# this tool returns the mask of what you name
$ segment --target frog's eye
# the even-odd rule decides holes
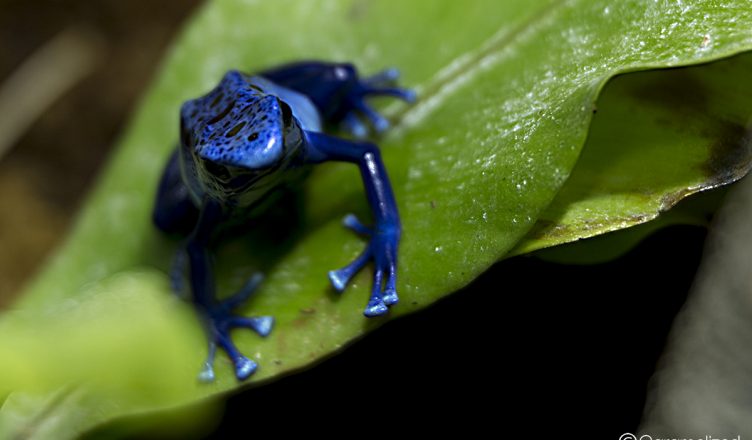
[[[289,105],[285,102],[281,100],[278,100],[282,115],[282,118],[284,126],[288,126],[291,124],[292,120],[292,111]]]

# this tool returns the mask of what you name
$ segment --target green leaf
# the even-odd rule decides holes
[[[659,71],[648,71],[619,76],[607,84],[597,103],[597,113],[594,117],[583,152],[569,179],[553,201],[540,216],[535,226],[509,255],[515,255],[645,223],[671,208],[681,199],[695,193],[730,183],[746,175],[752,165],[752,145],[749,134],[749,118],[752,113],[752,91],[746,81],[752,71],[752,55],[743,54],[732,58],[706,65]],[[661,224],[702,222],[710,210],[696,205],[663,219]],[[634,239],[658,225],[648,225],[639,231],[628,232]],[[582,249],[583,253],[601,253],[595,249]],[[605,250],[614,251],[613,240]]]
[[[314,58],[352,61],[366,74],[390,65],[401,68],[405,84],[419,89],[417,105],[387,107],[397,127],[380,143],[403,219],[399,290],[402,300],[391,316],[412,312],[464,285],[512,249],[524,237],[556,195],[576,163],[590,123],[593,103],[606,80],[621,72],[704,62],[752,49],[752,15],[746,1],[614,2],[604,0],[459,2],[427,0],[366,2],[361,0],[253,2],[228,0],[211,3],[195,18],[170,55],[64,247],[16,305],[25,317],[4,317],[0,337],[33,342],[41,321],[45,343],[15,344],[13,356],[0,356],[0,393],[14,390],[1,410],[9,432],[31,432],[30,438],[45,438],[56,432],[70,437],[116,417],[196,402],[238,387],[227,362],[217,361],[218,382],[204,386],[186,378],[199,368],[205,341],[183,305],[159,306],[170,297],[165,274],[176,244],[154,232],[149,220],[154,189],[164,163],[177,138],[177,112],[181,102],[209,90],[227,69],[259,70],[285,61]],[[275,315],[278,325],[267,340],[240,331],[235,338],[242,351],[259,361],[262,367],[248,383],[256,383],[299,369],[339,349],[389,318],[367,320],[361,315],[370,287],[369,272],[361,273],[340,297],[327,286],[326,271],[348,263],[364,244],[339,224],[346,212],[369,215],[355,168],[342,163],[320,166],[302,191],[306,204],[298,226],[285,231],[257,225],[250,236],[227,245],[217,256],[218,291],[234,292],[254,270],[263,270],[269,277],[243,313]],[[78,383],[72,398],[30,399],[31,404],[19,404],[32,377],[42,378],[45,389],[57,390],[56,381]],[[121,335],[117,323],[139,328],[142,314],[155,329],[162,325],[180,354],[165,356],[150,348],[168,343],[153,331],[153,342],[130,329]],[[67,322],[74,322],[100,337],[82,348]],[[95,381],[95,353],[103,349],[114,361],[101,360],[108,374]],[[129,338],[134,355],[123,362],[111,349],[125,343],[118,338]],[[66,317],[72,305],[90,305],[98,316]],[[72,349],[77,356],[54,360],[39,347],[56,345],[55,353]],[[71,417],[46,416],[61,413]]]
[[[702,194],[711,196],[709,201],[713,207],[707,206],[697,207],[696,202],[704,197],[694,196],[684,200],[676,207],[660,215],[654,220],[595,236],[582,239],[562,245],[543,248],[531,254],[545,261],[562,264],[570,264],[585,265],[605,263],[620,257],[640,244],[642,240],[663,228],[676,225],[688,225],[700,227],[709,227],[709,218],[721,204],[723,190],[719,189]]]

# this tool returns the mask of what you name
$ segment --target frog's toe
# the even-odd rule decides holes
[[[235,368],[235,374],[237,379],[241,381],[246,379],[252,375],[256,371],[257,367],[257,363],[252,360],[245,357],[241,355],[240,357],[234,360]]]
[[[260,273],[254,273],[245,283],[242,288],[228,298],[221,302],[219,307],[224,313],[228,313],[245,303],[252,295],[263,280],[263,275]]]
[[[342,124],[342,129],[347,132],[354,137],[358,139],[362,139],[368,137],[368,127],[360,119],[355,113],[351,112],[344,117]]]
[[[365,89],[365,95],[384,96],[391,96],[402,100],[408,103],[412,103],[416,101],[417,95],[415,91],[411,89],[402,88],[398,87],[380,87],[376,88],[369,88]]]
[[[200,372],[198,376],[198,380],[203,383],[212,383],[215,379],[215,375],[212,364],[208,362],[205,362],[204,366]]]
[[[246,379],[252,375],[258,367],[257,363],[239,353],[232,343],[227,340],[221,343],[225,351],[229,353],[234,366],[236,378],[241,381]],[[214,362],[216,344],[211,343],[209,356],[204,363],[203,367],[198,376],[198,381],[205,383],[212,383],[216,378],[213,366]]]
[[[213,367],[217,344],[224,351],[225,351],[233,363],[235,371],[236,378],[241,381],[246,379],[252,375],[258,367],[257,363],[241,354],[231,339],[229,333],[230,326],[246,326],[251,327],[260,334],[265,331],[267,335],[271,328],[270,317],[263,317],[261,318],[234,318],[228,321],[226,325],[220,330],[215,327],[213,334],[216,342],[210,342],[209,347],[209,354],[198,377],[199,381],[204,382],[211,382],[215,380],[215,375]]]
[[[329,271],[328,276],[332,285],[338,292],[342,292],[346,287],[352,277],[361,270],[363,266],[367,263],[370,257],[370,253],[368,249],[365,251],[346,267],[336,270]]]
[[[346,287],[351,275],[344,271],[344,269],[340,269],[338,270],[332,270],[328,272],[328,276],[331,283],[335,290],[342,292]]]
[[[368,85],[377,87],[387,84],[393,83],[398,80],[400,76],[400,71],[396,68],[392,67],[383,70],[364,79],[363,82]]]
[[[343,219],[343,225],[356,232],[357,233],[365,235],[372,235],[372,229],[362,224],[354,214],[347,214]]]
[[[391,306],[397,304],[399,300],[398,295],[396,291],[396,264],[392,262],[387,265],[388,269],[388,273],[384,291],[382,298],[384,302],[387,306]]]
[[[364,311],[364,315],[367,317],[374,317],[383,315],[388,312],[388,305],[385,303],[382,291],[382,283],[384,272],[381,268],[377,267],[374,272],[373,279],[373,284],[371,296],[367,305]]]
[[[411,89],[393,86],[400,77],[400,71],[395,68],[388,68],[374,75],[364,79],[361,86],[364,95],[381,95],[392,96],[403,100],[407,102],[414,102],[416,98],[416,93]]]
[[[399,89],[399,90],[398,94],[400,98],[409,103],[414,103],[417,99],[417,92],[411,89]]]
[[[387,119],[378,114],[377,113],[375,117],[371,118],[374,128],[375,132],[379,134],[383,133],[390,128],[391,124]]]
[[[251,329],[261,336],[267,336],[272,330],[274,323],[274,318],[270,316],[262,316],[260,317],[233,317],[230,321],[230,325],[233,327],[242,327]]]
[[[204,363],[203,367],[198,376],[198,381],[205,383],[212,383],[215,379],[215,375],[214,371],[213,366],[216,350],[216,343],[213,341],[209,341],[209,352],[207,358]]]
[[[388,312],[388,307],[384,302],[382,298],[372,298],[369,302],[364,311],[364,315],[367,317],[371,317],[382,316]]]
[[[357,112],[361,114],[369,120],[373,128],[377,133],[381,133],[387,130],[391,123],[384,117],[361,99],[355,99],[353,104]]]
[[[238,354],[231,359],[234,366],[236,378],[240,381],[244,380],[251,376],[256,370],[258,368],[258,364],[252,360],[242,355]],[[213,367],[214,359],[209,359],[205,362],[204,366],[198,376],[198,381],[205,383],[212,383],[215,379],[215,375]]]
[[[246,379],[254,373],[258,366],[254,361],[241,354],[240,352],[232,341],[229,334],[229,329],[230,325],[226,325],[221,331],[217,331],[216,336],[217,343],[228,355],[234,366],[236,378],[241,381]],[[210,350],[210,355],[207,364],[213,364],[213,354]],[[228,324],[232,324],[232,322],[228,322]]]
[[[391,306],[397,304],[399,300],[397,293],[395,290],[386,290],[384,293],[382,298],[384,303],[388,306]]]
[[[364,267],[371,257],[371,250],[369,245],[358,257],[349,264],[341,269],[329,271],[328,276],[332,285],[338,292],[342,292],[352,277]],[[370,229],[361,224],[353,214],[346,216],[343,223],[348,227],[359,233],[370,234]]]

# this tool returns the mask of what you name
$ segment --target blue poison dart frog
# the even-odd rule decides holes
[[[209,337],[209,355],[198,379],[209,381],[214,380],[213,363],[217,345],[224,350],[233,362],[237,379],[244,380],[256,370],[257,364],[239,352],[230,336],[230,330],[239,327],[248,328],[263,336],[269,334],[273,325],[273,317],[243,317],[232,311],[246,301],[262,280],[261,274],[254,274],[241,289],[227,299],[217,300],[210,250],[220,236],[241,226],[248,226],[274,199],[273,195],[300,183],[314,165],[327,161],[342,161],[356,164],[359,168],[373,215],[373,227],[364,226],[352,214],[345,217],[344,224],[356,232],[370,237],[364,252],[346,267],[328,273],[335,290],[342,291],[352,276],[372,259],[375,265],[372,292],[364,313],[368,317],[383,315],[397,302],[396,281],[397,252],[401,227],[395,199],[378,147],[372,143],[342,139],[323,132],[323,127],[340,127],[356,138],[364,138],[372,130],[379,133],[387,129],[390,123],[364,101],[371,96],[388,95],[410,102],[416,98],[413,91],[393,86],[399,73],[392,68],[361,80],[353,65],[310,61],[290,64],[252,75],[228,71],[216,87],[204,96],[185,102],[180,110],[180,144],[172,154],[160,180],[153,216],[156,226],[165,232],[182,234],[186,239],[176,256],[171,275],[174,290],[181,292],[186,278],[190,286],[190,298],[204,323]]]

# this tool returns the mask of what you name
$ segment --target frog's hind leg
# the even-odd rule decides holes
[[[307,61],[285,65],[259,74],[279,85],[296,91],[305,95],[311,100],[327,123],[336,126],[340,126],[355,137],[365,137],[368,131],[367,126],[361,119],[369,122],[374,131],[379,132],[385,131],[390,125],[388,120],[377,112],[365,100],[374,96],[392,96],[411,103],[417,98],[414,91],[393,85],[399,77],[399,71],[394,67],[364,78],[360,78],[356,69],[351,63],[331,63],[312,61]]]

